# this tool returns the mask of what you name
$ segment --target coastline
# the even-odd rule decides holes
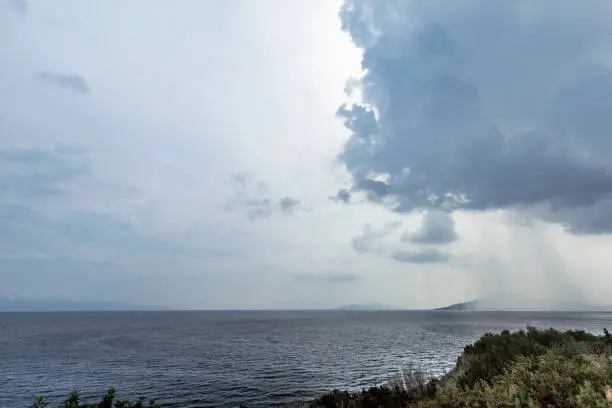
[[[352,393],[336,390],[318,398],[306,406],[310,408],[352,408],[395,407],[417,408],[504,407],[524,406],[581,408],[586,407],[612,407],[612,337],[605,328],[602,335],[595,335],[580,331],[560,331],[553,329],[539,330],[533,327],[511,333],[506,330],[496,334],[487,333],[474,343],[466,345],[454,368],[439,378],[435,378],[419,371],[407,370],[398,377],[391,379],[388,384]]]
[[[529,406],[574,408],[589,407],[612,407],[612,337],[605,328],[599,336],[580,330],[559,331],[554,329],[539,330],[533,327],[528,328],[512,332],[505,330],[497,334],[487,333],[476,341],[465,346],[453,369],[438,378],[417,370],[406,369],[402,373],[392,377],[386,384],[354,392],[333,390],[313,400],[290,405],[294,407],[323,408],[424,408],[495,407]],[[115,400],[115,391],[111,388],[99,403],[82,403],[77,392],[72,392],[60,408],[164,408],[163,404],[148,402],[143,398],[132,402]],[[39,397],[30,408],[50,408],[43,398]],[[240,408],[248,408],[248,404],[242,403]]]

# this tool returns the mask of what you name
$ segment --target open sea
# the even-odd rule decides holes
[[[524,312],[298,311],[226,312],[121,312],[79,313],[0,313],[0,408],[29,408],[36,395],[44,395],[54,404],[74,389],[80,389],[83,397],[100,397],[113,385],[121,398],[143,396],[154,398],[165,407],[237,407],[242,401],[250,407],[282,406],[311,399],[334,388],[357,389],[385,382],[402,367],[413,366],[439,375],[452,368],[463,347],[488,331],[521,329],[527,326],[581,329],[600,334],[605,326],[612,329],[612,313],[540,313]]]

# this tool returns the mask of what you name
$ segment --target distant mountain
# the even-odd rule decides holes
[[[436,309],[434,310],[453,311],[549,311],[612,311],[612,307],[608,306],[598,306],[585,304],[577,302],[571,302],[562,300],[540,299],[512,295],[510,296],[502,296],[481,298],[466,302],[458,303]]]
[[[7,298],[0,298],[0,312],[16,312],[61,311],[135,311],[158,310],[167,310],[166,308],[160,307],[154,307],[138,305],[126,302],[81,301],[54,299],[37,299],[15,298],[11,299]]]
[[[477,308],[478,300],[472,300],[472,301],[457,303],[449,305],[444,307],[437,308],[434,310],[447,311],[470,311],[477,310]]]
[[[343,306],[336,308],[336,310],[353,310],[357,311],[380,310],[400,310],[396,307],[395,307],[379,303],[372,303],[368,304],[351,304]]]

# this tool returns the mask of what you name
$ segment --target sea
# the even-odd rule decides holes
[[[78,389],[83,399],[100,398],[108,388],[115,387],[120,398],[146,396],[169,408],[237,407],[241,402],[252,408],[290,406],[312,399],[333,389],[354,390],[384,383],[403,368],[417,368],[438,376],[451,369],[465,346],[487,332],[523,329],[530,325],[542,328],[579,329],[600,334],[605,326],[612,329],[612,313],[604,313],[401,311],[197,311],[191,312],[132,312],[0,313],[0,408],[27,408],[39,394],[56,405],[72,390]]]

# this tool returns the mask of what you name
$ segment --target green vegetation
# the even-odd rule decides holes
[[[407,370],[392,379],[388,384],[352,393],[335,390],[306,405],[311,408],[453,408],[534,407],[553,408],[612,407],[612,337],[606,329],[600,337],[581,331],[538,330],[529,326],[526,330],[514,332],[504,331],[498,334],[486,334],[473,344],[466,346],[454,369],[442,378],[437,379],[414,370]],[[94,404],[80,404],[78,393],[72,393],[60,408],[160,408],[153,401],[146,405],[142,399],[135,402],[116,401],[114,390],[110,390],[100,403]],[[40,397],[31,408],[43,408],[50,406]]]
[[[74,391],[65,399],[64,403],[56,408],[162,408],[153,401],[145,404],[145,399],[141,398],[134,402],[120,400],[116,400],[115,389],[110,389],[100,402],[96,403],[82,403],[80,400],[79,393]],[[50,404],[46,402],[43,397],[38,397],[35,403],[30,408],[51,408]]]
[[[542,407],[546,408],[601,407],[612,407],[612,337],[606,329],[601,337],[581,331],[562,332],[552,329],[540,330],[530,327],[525,330],[512,333],[505,331],[499,334],[486,334],[472,345],[466,346],[454,369],[441,379],[433,379],[413,371],[408,371],[385,386],[372,388],[354,393],[334,391],[319,398],[311,404],[310,408],[417,408],[445,408],[474,407],[482,408],[505,407]]]

